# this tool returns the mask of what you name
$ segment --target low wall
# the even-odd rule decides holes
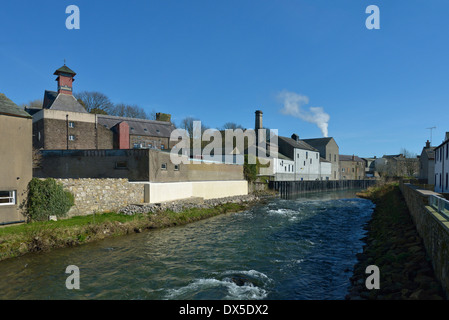
[[[157,203],[195,197],[200,197],[206,199],[221,198],[248,194],[248,184],[246,180],[237,180],[235,181],[205,181],[183,182],[157,183],[145,183],[145,201],[151,203]]]
[[[75,198],[75,204],[68,212],[68,217],[75,216],[92,214],[96,212],[115,211],[129,204],[144,203],[144,183],[131,183],[126,179],[87,179],[55,179],[63,185],[65,189],[71,192]]]
[[[89,179],[55,179],[63,185],[63,187],[74,195],[75,200],[75,204],[68,212],[68,217],[91,214],[98,212],[116,211],[130,204],[153,203],[157,203],[196,197],[207,199],[221,198],[248,194],[248,184],[246,180],[228,181],[206,181],[184,182],[155,183],[145,182],[130,182],[126,179],[115,179],[111,178],[103,179]]]
[[[432,262],[433,268],[436,275],[446,293],[446,296],[449,297],[449,221],[443,216],[428,205],[428,197],[432,194],[439,195],[436,193],[428,190],[420,189],[410,184],[400,182],[400,187],[415,225],[419,234],[423,240],[427,253]]]

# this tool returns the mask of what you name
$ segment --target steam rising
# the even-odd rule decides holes
[[[280,111],[282,114],[294,116],[307,122],[316,124],[321,131],[324,137],[328,137],[328,123],[330,119],[330,115],[326,113],[322,107],[310,107],[309,110],[303,110],[302,107],[310,102],[307,96],[302,95],[292,92],[287,91],[283,91],[277,96],[283,101],[284,107]]]

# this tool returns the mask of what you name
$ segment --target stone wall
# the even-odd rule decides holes
[[[435,274],[445,291],[447,296],[449,296],[449,221],[443,216],[428,205],[428,197],[432,194],[437,194],[431,191],[420,189],[410,184],[404,183],[400,183],[400,188],[405,199],[409,210],[418,232],[422,238],[428,255],[431,260]]]
[[[131,204],[139,204],[144,202],[144,184],[140,183],[131,183],[126,179],[55,179],[63,185],[65,189],[71,192],[75,197],[75,204],[68,213],[68,217],[91,214],[98,212],[116,211],[125,206]]]

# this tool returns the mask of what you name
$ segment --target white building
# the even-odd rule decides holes
[[[332,163],[329,161],[323,158],[320,158],[320,180],[332,180],[333,175],[332,174]]]
[[[320,180],[320,158],[319,151],[306,143],[300,140],[296,134],[293,134],[291,138],[279,136],[278,141],[279,153],[293,160],[294,162],[294,180]]]
[[[435,192],[445,193],[449,193],[449,132],[446,132],[445,139],[441,144],[434,149],[435,155]]]

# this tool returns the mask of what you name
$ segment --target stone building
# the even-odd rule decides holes
[[[22,208],[27,196],[27,190],[28,184],[32,177],[32,121],[31,116],[20,108],[3,94],[0,93],[0,199],[0,225],[25,221],[25,213]]]
[[[423,149],[419,158],[419,174],[418,178],[424,183],[434,185],[435,183],[435,147],[431,147],[428,139],[424,148]]]
[[[361,180],[365,178],[365,164],[364,160],[357,156],[353,155],[339,155],[339,164],[341,172],[340,173],[341,180]]]
[[[104,149],[152,148],[165,149],[170,148],[169,137],[174,127],[170,120],[170,115],[158,113],[157,120],[138,119],[88,113],[72,94],[74,78],[76,73],[65,65],[55,71],[57,86],[57,91],[45,90],[42,108],[26,108],[27,112],[33,116],[33,146],[37,149],[49,150]]]
[[[336,180],[340,179],[339,160],[339,147],[333,137],[322,137],[324,138],[303,139],[303,141],[319,151],[321,157],[331,163],[331,173],[330,180]]]

